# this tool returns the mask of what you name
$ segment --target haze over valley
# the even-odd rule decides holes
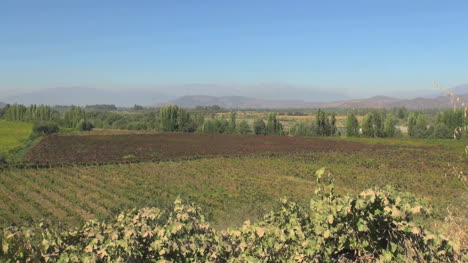
[[[468,84],[459,85],[453,88],[445,90],[439,90],[433,87],[423,92],[419,92],[418,96],[410,97],[413,93],[417,95],[417,91],[396,92],[391,95],[376,95],[369,98],[362,94],[353,94],[344,90],[329,90],[280,85],[266,84],[249,88],[230,85],[200,84],[192,84],[169,87],[145,89],[109,90],[93,88],[75,87],[52,88],[23,93],[19,92],[15,95],[0,98],[0,103],[21,104],[29,105],[33,104],[56,105],[75,105],[82,106],[98,104],[113,104],[119,107],[130,107],[135,105],[141,105],[147,107],[157,107],[172,104],[184,107],[209,106],[216,105],[226,108],[274,109],[297,108],[381,108],[404,107],[415,109],[442,108],[451,108],[451,102],[447,92],[451,91],[465,100],[468,96]]]

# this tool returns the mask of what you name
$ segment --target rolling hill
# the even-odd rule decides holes
[[[380,108],[405,107],[411,109],[447,108],[452,108],[450,97],[445,96],[441,96],[434,98],[399,99],[385,96],[377,96],[366,99],[347,100],[334,102],[309,102],[297,100],[268,100],[245,97],[234,96],[220,97],[198,95],[194,96],[183,96],[179,98],[156,106],[161,106],[170,104],[174,104],[183,107],[192,108],[198,106],[208,106],[217,105],[226,108],[240,108],[247,109],[251,108],[262,109],[285,109],[289,108],[293,109],[306,108]],[[468,94],[464,95],[460,95],[460,101],[468,102]]]

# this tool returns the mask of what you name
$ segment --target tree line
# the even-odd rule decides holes
[[[444,139],[453,138],[458,139],[468,136],[467,130],[468,122],[468,117],[465,109],[456,109],[452,110],[446,110],[446,111],[437,113],[433,124],[429,125],[423,113],[410,113],[407,120],[408,130],[408,136],[416,138],[431,138]]]
[[[48,131],[46,130],[57,131],[56,126],[66,130],[89,130],[93,128],[137,130],[152,130],[166,132],[196,132],[214,134],[288,135],[297,136],[338,136],[345,135],[351,137],[402,137],[402,132],[397,126],[407,126],[408,137],[419,138],[459,138],[467,136],[468,117],[464,109],[448,110],[441,112],[432,111],[429,113],[409,111],[405,108],[397,108],[389,110],[376,110],[364,109],[348,111],[343,130],[337,128],[337,116],[335,112],[326,112],[321,109],[317,109],[315,121],[296,121],[286,130],[278,118],[279,114],[270,112],[266,119],[258,118],[249,123],[246,119],[238,121],[236,112],[229,112],[219,107],[199,107],[189,110],[174,105],[170,105],[156,109],[146,109],[137,105],[127,111],[111,111],[106,109],[115,109],[114,105],[96,105],[84,107],[75,106],[59,108],[43,105],[34,105],[28,106],[15,104],[6,106],[0,110],[0,118],[11,121],[17,121],[34,122],[38,124],[38,130]],[[219,118],[218,113],[223,113]]]
[[[455,109],[451,110],[446,110],[435,114],[435,119],[430,124],[423,112],[399,112],[398,118],[402,118],[406,117],[406,123],[408,136],[414,138],[445,139],[453,138],[458,139],[468,136],[467,130],[468,122],[468,116],[465,109]],[[402,137],[402,131],[394,126],[398,122],[393,114],[384,112],[374,111],[366,114],[363,119],[362,125],[360,125],[354,113],[349,113],[346,122],[346,135],[352,137],[358,136],[369,137]]]

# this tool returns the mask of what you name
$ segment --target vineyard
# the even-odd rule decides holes
[[[234,154],[229,147],[205,147],[213,150],[212,155],[218,154],[223,156],[191,160],[181,160],[180,156],[188,157],[193,153],[207,153],[203,147],[196,147],[187,142],[194,139],[190,136],[185,143],[175,143],[166,138],[166,144],[181,145],[185,148],[168,149],[165,157],[174,160],[156,163],[146,162],[130,164],[112,164],[100,166],[69,166],[46,169],[12,169],[1,172],[0,180],[1,222],[27,222],[43,218],[72,225],[94,217],[105,218],[122,209],[149,206],[166,207],[176,197],[180,195],[200,205],[222,226],[238,223],[250,217],[258,216],[284,195],[303,202],[315,187],[310,174],[320,167],[329,167],[335,176],[337,188],[342,193],[355,193],[371,185],[381,186],[389,184],[418,195],[429,201],[441,218],[446,212],[446,207],[453,207],[461,217],[467,213],[459,199],[467,196],[456,174],[467,169],[466,160],[454,148],[439,146],[374,146],[353,142],[343,142],[327,140],[279,137],[229,136],[215,136],[203,135],[198,138],[222,138],[214,141],[234,146]],[[112,156],[124,156],[132,153],[127,149],[137,149],[134,145],[117,152],[118,147],[110,145],[107,155],[94,140],[100,136],[73,136],[69,138],[71,152],[81,153],[73,144],[93,142],[89,149],[96,149],[94,157],[99,157],[101,161],[113,161]],[[299,146],[292,144],[277,144],[280,140],[291,142],[310,142],[309,150],[291,151],[281,154],[265,154],[259,149],[267,149],[271,153],[275,149],[293,149]],[[55,149],[54,144],[48,146],[45,142],[62,142],[68,138],[58,136],[45,139],[29,153],[29,159],[39,149]],[[75,161],[62,150],[63,155],[70,159],[63,158],[54,151],[49,151],[50,155],[61,161]],[[263,144],[255,145],[244,139],[263,140]],[[238,145],[224,138],[240,138]],[[95,159],[85,159],[87,155],[82,154],[82,161],[95,161]],[[148,137],[138,137],[134,140],[154,138],[155,134]],[[116,141],[121,136],[107,136]],[[266,142],[277,138],[276,144]],[[49,157],[41,160],[46,161],[54,160]],[[243,217],[236,220],[234,214]],[[250,153],[244,149],[252,149]]]
[[[369,145],[352,142],[338,142],[314,138],[295,137],[230,135],[218,134],[213,135],[188,133],[162,133],[156,134],[97,135],[83,136],[47,136],[25,156],[25,161],[41,164],[45,163],[54,164],[70,163],[81,164],[94,164],[118,162],[131,162],[153,160],[167,160],[202,157],[207,156],[230,156],[250,154],[269,153],[327,152],[332,151],[348,152],[369,149],[385,148],[379,145]]]
[[[376,262],[421,262],[462,261],[464,252],[455,244],[443,237],[429,231],[419,224],[416,218],[427,216],[427,208],[412,195],[405,193],[399,193],[390,188],[365,190],[357,196],[339,196],[334,194],[333,185],[328,176],[326,185],[321,183],[325,174],[324,168],[315,172],[319,188],[307,208],[282,198],[280,205],[254,223],[246,221],[241,227],[218,231],[212,228],[200,209],[177,198],[171,212],[155,208],[145,208],[121,213],[114,219],[106,222],[88,221],[83,227],[61,233],[43,224],[33,227],[18,228],[12,227],[0,231],[1,248],[0,256],[7,261],[80,262],[252,262]]]
[[[242,223],[247,220],[254,222],[252,226],[270,229],[262,218],[276,207],[284,197],[302,207],[307,207],[318,186],[314,173],[322,167],[327,167],[334,179],[335,193],[341,195],[355,195],[372,186],[382,189],[387,185],[391,185],[399,192],[409,192],[424,203],[431,212],[430,217],[415,217],[416,222],[428,230],[441,231],[452,237],[454,249],[467,247],[466,227],[468,215],[466,204],[468,198],[462,175],[468,170],[468,163],[462,153],[464,141],[447,141],[354,139],[350,140],[291,137],[189,134],[177,133],[118,134],[110,135],[93,133],[89,135],[51,136],[43,138],[25,157],[29,162],[52,164],[50,168],[28,169],[11,168],[0,171],[0,224],[6,227],[13,224],[18,226],[33,225],[44,222],[48,230],[58,235],[55,229],[68,229],[88,225],[82,231],[89,231],[96,226],[93,220],[101,220],[111,225],[116,215],[136,208],[143,210],[124,213],[125,217],[147,212],[146,207],[157,207],[159,211],[170,211],[173,207],[173,201],[179,197],[200,207],[204,219],[210,222],[209,236],[225,237],[227,228],[238,227],[241,232],[246,228]],[[373,258],[388,257],[398,257],[398,253],[390,249],[373,254]],[[359,255],[343,255],[336,251],[334,256],[358,258],[369,256],[370,250],[363,249]],[[87,258],[96,256],[101,252],[85,253],[81,250],[66,254]],[[239,243],[227,246],[237,253],[225,255],[234,258],[248,255],[239,252]],[[164,258],[147,252],[152,258],[169,259],[175,254],[186,252],[169,252]],[[50,245],[50,251],[63,251],[65,244]],[[8,239],[12,248],[25,240]],[[157,212],[161,217],[154,223],[165,221],[169,214]],[[93,248],[110,254],[109,248],[105,249],[99,244]],[[241,241],[255,247],[260,240]],[[104,261],[119,258],[120,254],[103,258]],[[34,230],[18,230],[16,237],[21,238],[22,233]],[[295,256],[299,248],[284,255]],[[31,241],[31,247],[41,246]],[[451,221],[443,222],[449,215]],[[60,241],[67,238],[56,236]],[[89,242],[88,237],[80,237]],[[249,252],[255,258],[257,254]]]

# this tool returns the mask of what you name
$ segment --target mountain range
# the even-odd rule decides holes
[[[156,105],[161,106],[171,104],[189,108],[197,106],[204,106],[217,105],[226,108],[261,109],[282,109],[319,108],[382,108],[405,107],[411,109],[449,108],[453,107],[452,106],[450,97],[445,96],[441,96],[434,98],[425,98],[401,99],[384,96],[377,96],[365,99],[348,100],[332,102],[307,102],[299,100],[267,100],[244,97],[224,97],[202,96],[184,96],[167,103]],[[468,94],[458,96],[461,102],[468,101]]]
[[[442,95],[442,92],[427,94],[417,98],[405,99],[386,96],[376,96],[364,99],[358,99],[346,92],[330,91],[317,89],[307,90],[303,88],[284,85],[273,85],[269,91],[264,85],[250,86],[257,89],[248,92],[242,88],[231,87],[211,86],[207,88],[200,84],[194,84],[185,86],[176,86],[164,89],[164,92],[158,91],[162,89],[123,90],[111,91],[92,88],[76,87],[56,88],[41,90],[0,98],[0,108],[6,103],[58,105],[74,105],[113,104],[123,107],[128,107],[136,104],[151,107],[157,107],[169,104],[174,104],[184,107],[208,106],[217,105],[226,108],[243,108],[258,109],[275,108],[279,109],[294,108],[375,108],[406,107],[412,109],[439,108],[451,108],[451,97]],[[468,101],[468,83],[448,90],[454,93],[463,101]],[[226,95],[234,92],[244,96],[238,96]],[[182,92],[187,95],[178,96]],[[218,88],[220,92],[213,92]],[[287,96],[288,90],[292,91]],[[206,94],[196,92],[206,92]]]

